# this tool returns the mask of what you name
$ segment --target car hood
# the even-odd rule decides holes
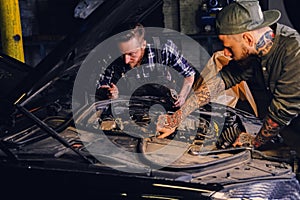
[[[11,107],[13,104],[23,102],[29,99],[53,81],[54,81],[59,77],[71,70],[78,70],[82,62],[90,52],[96,46],[107,38],[117,33],[115,31],[118,26],[123,23],[135,21],[142,21],[155,9],[162,4],[162,0],[147,0],[143,1],[127,0],[122,1],[116,0],[110,0],[108,1],[101,1],[100,5],[96,6],[91,10],[87,10],[83,19],[78,19],[75,26],[71,32],[43,59],[36,66],[32,67],[17,61],[4,55],[2,57],[2,62],[5,63],[9,62],[14,63],[9,65],[1,65],[2,74],[11,74],[5,78],[7,79],[0,79],[5,81],[4,85],[8,85],[11,87],[3,88],[2,87],[0,107],[4,116],[12,112]],[[77,15],[80,15],[79,11],[77,10]],[[18,67],[13,66],[18,64]]]
[[[8,134],[2,136],[0,144],[0,165],[2,177],[19,178],[29,179],[28,175],[33,178],[33,185],[41,181],[49,182],[50,180],[64,188],[63,195],[70,186],[72,191],[78,183],[81,189],[86,188],[96,197],[97,189],[91,190],[91,183],[106,188],[113,179],[117,182],[124,181],[126,185],[131,179],[135,180],[134,188],[130,188],[127,192],[142,196],[151,193],[151,196],[161,197],[200,198],[218,199],[266,197],[272,199],[284,198],[288,195],[293,198],[300,197],[300,186],[294,175],[292,166],[293,158],[288,149],[280,149],[261,151],[255,150],[249,147],[218,149],[214,147],[222,128],[221,123],[227,124],[226,117],[230,115],[235,119],[241,129],[248,131],[258,131],[262,121],[245,112],[218,104],[210,104],[195,111],[182,123],[175,134],[168,138],[160,139],[155,137],[156,133],[151,131],[151,124],[162,112],[158,110],[148,110],[147,106],[161,103],[161,99],[151,97],[134,99],[122,96],[118,100],[110,101],[105,100],[85,105],[71,118],[66,113],[65,109],[51,116],[43,114],[44,109],[30,113],[25,111],[21,113],[30,119],[26,121],[21,117],[17,118],[18,126]],[[125,120],[119,116],[128,113],[130,101],[134,109],[133,116],[142,114],[143,118],[134,117],[135,120]],[[109,196],[116,193],[121,194],[125,186],[108,190],[109,194],[102,190],[102,194]],[[106,111],[113,104],[114,118],[103,117]],[[67,105],[57,101],[49,108],[54,109]],[[62,178],[69,181],[62,185],[54,180]],[[16,183],[12,185],[6,184],[4,188],[16,188]],[[38,120],[34,116],[48,116],[42,120]],[[73,178],[81,177],[80,183]],[[168,191],[171,187],[176,191]],[[280,155],[275,153],[276,151],[280,151]],[[90,184],[85,187],[86,181]],[[141,181],[141,185],[135,185]],[[151,184],[150,189],[146,185]],[[83,197],[88,196],[85,192]],[[24,184],[19,186],[24,188]]]

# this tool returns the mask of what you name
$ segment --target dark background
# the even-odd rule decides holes
[[[56,45],[60,41],[68,34],[72,33],[72,31],[82,19],[76,18],[74,16],[74,10],[75,8],[81,0],[19,0],[23,38],[25,58],[25,62],[33,67],[52,50]],[[260,3],[263,10],[275,8],[281,10],[282,15],[280,23],[290,25],[300,31],[300,22],[299,24],[300,14],[297,0],[260,0]],[[159,6],[144,22],[144,26],[165,27],[164,21],[165,13],[162,6]],[[215,33],[207,34],[200,31],[192,36],[195,38],[200,38],[199,42],[208,49],[208,53],[212,53],[218,47],[216,39],[211,36]],[[181,23],[188,23],[186,22],[180,22],[180,17],[181,13],[177,10],[178,19],[176,27],[180,30]],[[217,1],[221,5],[225,4],[224,2],[231,0],[198,0],[201,2]],[[197,17],[195,26],[201,25],[201,19]],[[172,0],[176,5],[182,4],[181,0]],[[202,24],[208,23],[212,23],[211,21],[207,22],[202,22]],[[215,39],[211,42],[206,42],[211,40],[211,38]],[[187,4],[193,0],[188,0]],[[163,2],[168,2],[167,0]]]

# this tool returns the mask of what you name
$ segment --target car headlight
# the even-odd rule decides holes
[[[265,180],[257,182],[253,182],[236,186],[237,185],[231,186],[227,186],[222,190],[211,195],[212,199],[216,200],[239,199],[300,199],[300,188],[298,180],[295,178],[287,180],[288,179],[270,180]]]

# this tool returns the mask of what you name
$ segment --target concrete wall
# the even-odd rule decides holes
[[[199,33],[199,29],[196,24],[196,13],[199,7],[199,6],[202,2],[202,0],[164,0],[164,4],[163,9],[164,15],[165,27],[168,28],[179,31],[186,34],[195,34]]]
[[[198,8],[202,1],[200,0],[180,0],[180,22],[181,32],[187,34],[197,34],[199,31],[199,29],[196,24],[196,13],[198,9]]]
[[[178,31],[180,30],[179,9],[179,0],[164,0],[163,9],[164,19],[164,23],[166,28]]]

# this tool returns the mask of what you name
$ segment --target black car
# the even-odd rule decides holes
[[[96,62],[105,67],[109,56],[105,48],[101,57],[91,61],[89,56],[96,46],[114,34],[118,25],[134,20],[144,22],[156,8],[162,5],[162,0],[145,0],[141,1],[129,0],[111,0],[102,2],[91,10],[86,18],[81,20],[73,33],[68,36],[46,57],[35,67],[28,66],[5,55],[0,56],[1,80],[1,86],[0,113],[0,169],[1,195],[10,199],[75,199],[285,199],[300,199],[300,186],[295,174],[298,168],[295,152],[282,144],[281,138],[274,139],[264,149],[256,150],[248,146],[236,148],[229,147],[223,148],[218,145],[222,139],[233,140],[235,135],[224,135],[227,129],[234,127],[239,130],[254,133],[258,131],[262,122],[250,113],[216,103],[211,103],[194,111],[170,137],[163,139],[157,139],[154,126],[158,116],[166,112],[169,103],[166,99],[151,95],[137,96],[122,96],[115,100],[97,100],[94,90],[90,88],[98,77],[97,73],[88,73],[87,86],[78,81],[78,73],[86,72],[82,67],[85,62]]]

